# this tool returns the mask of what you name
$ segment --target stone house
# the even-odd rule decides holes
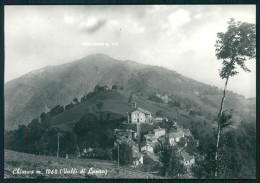
[[[187,152],[183,151],[182,150],[181,154],[183,158],[183,162],[185,166],[190,166],[194,164],[195,162],[195,157],[194,156],[190,156]]]
[[[158,128],[153,130],[153,135],[154,133],[155,138],[157,138],[166,134],[166,133],[165,129],[161,128]]]
[[[127,114],[128,123],[140,123],[151,122],[152,118],[151,112],[146,110],[139,107],[134,106],[135,108],[133,109],[128,113]]]
[[[135,152],[134,150],[132,157],[133,155],[133,165],[135,166],[139,166],[137,165],[143,164],[143,154],[139,153],[141,152]]]
[[[141,152],[147,152],[154,153],[154,145],[151,143],[145,143],[141,145]]]

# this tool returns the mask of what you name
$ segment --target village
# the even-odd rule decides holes
[[[195,163],[195,159],[200,159],[204,157],[199,154],[197,148],[199,145],[199,140],[194,139],[189,129],[182,128],[184,127],[180,125],[176,119],[170,121],[167,117],[157,116],[152,116],[152,113],[140,107],[138,107],[136,101],[131,105],[132,109],[126,113],[126,119],[122,124],[136,126],[135,130],[125,128],[121,129],[114,129],[114,148],[117,148],[120,152],[120,145],[124,143],[128,144],[131,147],[133,160],[132,164],[128,165],[132,168],[137,168],[145,164],[144,159],[149,158],[155,164],[160,165],[158,149],[166,142],[173,146],[177,148],[179,153],[183,159],[182,163],[186,168],[189,174],[191,166]],[[144,134],[142,132],[142,124],[156,126],[156,128]],[[83,154],[88,154],[89,156],[93,156],[92,152],[95,149],[89,148],[84,150]],[[160,127],[161,123],[167,123],[172,125],[171,130]],[[169,100],[164,96],[162,96],[164,101]]]

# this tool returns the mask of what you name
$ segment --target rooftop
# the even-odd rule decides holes
[[[191,134],[189,129],[183,129],[183,131],[185,134],[186,135],[190,135]]]
[[[178,130],[177,133],[180,137],[184,135],[184,132],[180,130]]]
[[[157,140],[162,143],[166,143],[164,142],[166,141],[165,136],[162,136],[157,139]]]
[[[146,153],[147,155],[148,156],[152,159],[154,159],[152,160],[158,162],[159,161],[159,157],[149,152]]]
[[[146,110],[139,107],[136,108],[131,111],[131,113],[135,111],[139,111],[145,114],[151,114],[151,112]]]
[[[136,152],[134,151],[132,156],[135,158],[138,158],[143,157],[143,154],[139,153],[141,152]]]
[[[153,134],[147,134],[143,136],[146,138],[154,138],[156,136]]]
[[[190,156],[187,152],[183,151],[181,153],[185,161],[189,161],[195,158],[193,157],[195,156]]]
[[[158,128],[153,130],[155,132],[164,131],[166,130],[162,128]]]
[[[181,136],[177,133],[170,133],[169,136],[169,138],[176,138]]]

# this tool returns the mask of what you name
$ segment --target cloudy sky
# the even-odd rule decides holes
[[[237,20],[255,23],[256,18],[255,5],[163,5],[151,6],[153,5],[125,6],[119,6],[5,6],[5,82],[9,81],[33,70],[41,68],[49,65],[57,65],[73,61],[89,54],[100,53],[106,54],[116,59],[129,60],[133,60],[145,64],[162,66],[176,71],[181,74],[211,85],[223,88],[225,82],[219,78],[218,69],[221,68],[221,61],[216,59],[214,45],[217,38],[216,32],[225,32],[227,28],[227,21],[232,17]],[[238,76],[232,77],[229,83],[228,89],[249,97],[255,97],[255,60],[249,60],[246,65],[253,71],[250,73],[241,72]],[[96,43],[104,43],[104,45],[93,45]]]

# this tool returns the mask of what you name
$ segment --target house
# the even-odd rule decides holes
[[[139,152],[139,150],[138,145],[134,144],[133,146],[132,144],[132,151],[135,152]]]
[[[152,119],[154,120],[154,121],[159,123],[160,122],[168,122],[170,120],[168,118],[164,117],[156,117]]]
[[[163,118],[161,117],[156,117],[153,119],[157,122],[163,122]]]
[[[145,144],[141,144],[141,151],[143,152],[147,152],[154,153],[154,149],[155,145],[151,143],[143,143]]]
[[[159,129],[155,129],[154,128],[153,133],[156,139],[157,138],[161,136],[165,135],[166,131],[165,133],[165,129],[161,128],[157,128]]]
[[[184,132],[180,129],[178,129],[176,133],[181,137],[181,138],[185,136]]]
[[[136,107],[136,103],[134,103],[133,108],[129,113],[127,113],[128,124],[129,123],[140,123],[151,122],[152,118],[151,112],[148,111],[139,107]]]
[[[92,152],[95,150],[91,148],[85,149],[87,148],[84,148],[83,153],[87,153]]]
[[[134,132],[133,138],[136,139],[137,139],[137,132]]]
[[[183,130],[184,129],[182,125],[178,125],[178,128]]]
[[[163,118],[163,122],[169,122],[169,119],[165,117]]]
[[[195,157],[194,156],[190,156],[187,152],[183,151],[182,150],[181,154],[183,158],[183,162],[185,166],[190,166],[194,164],[195,162]]]
[[[152,153],[148,152],[145,154],[154,161],[157,162],[159,162],[159,157]]]
[[[174,132],[170,132],[168,135],[169,140],[170,139],[172,139],[176,142],[179,142],[180,138],[181,138],[178,134]]]
[[[135,137],[135,132],[133,130],[125,129],[114,129],[114,133],[115,139],[119,137],[122,137],[123,136],[129,139],[131,139]]]
[[[179,142],[181,137],[176,133],[174,132],[172,132],[168,134],[170,144],[173,145],[176,143],[174,142]]]
[[[132,154],[133,160],[133,165],[136,166],[142,164],[143,164],[143,155],[139,152],[133,152],[133,156]]]
[[[205,156],[203,155],[197,155],[197,157],[196,157],[198,161],[202,161],[205,160]]]
[[[83,157],[94,157],[95,156],[94,149],[92,148],[87,148],[89,149],[84,148],[83,153],[80,155]],[[68,158],[67,155],[66,158]]]
[[[106,85],[104,87],[105,90],[110,90],[112,88]]]
[[[156,95],[157,97],[162,99],[164,103],[168,104],[167,103],[169,102],[169,98],[167,94],[161,95],[163,94],[157,93]]]
[[[184,134],[187,138],[188,137],[192,136],[190,130],[188,129],[183,129]]]
[[[191,145],[197,147],[199,146],[199,140],[193,139],[194,140],[190,140],[189,143]]]
[[[144,136],[144,137],[147,143],[148,142],[153,142],[151,143],[157,142],[157,139],[154,134],[150,133],[145,135]]]

